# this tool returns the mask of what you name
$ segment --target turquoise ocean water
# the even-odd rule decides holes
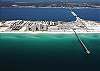
[[[100,61],[100,34],[79,34],[80,39],[84,42],[86,46],[91,52],[91,54],[90,55],[86,55],[80,44],[77,39],[75,35],[73,34],[8,34],[4,33],[6,34],[0,34],[0,66],[2,70],[0,70],[1,71],[6,71],[10,70],[15,71],[45,71],[76,71],[77,70],[82,71],[80,70],[88,71],[86,70],[93,71],[99,71]]]

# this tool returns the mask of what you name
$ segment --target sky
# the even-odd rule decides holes
[[[100,2],[100,0],[0,0],[1,1],[10,1],[23,2],[39,2],[44,1],[42,2],[49,1],[64,1],[73,2],[77,1],[75,2]]]

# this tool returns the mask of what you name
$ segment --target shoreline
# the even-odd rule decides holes
[[[11,33],[14,34],[12,33],[19,34],[76,34],[73,32],[0,32],[0,34],[3,33],[9,33],[7,34]],[[97,34],[95,33],[100,34],[100,32],[75,32],[78,34],[94,34],[92,33]]]
[[[35,8],[33,9],[37,8],[41,8],[39,9],[45,8],[43,9],[49,8],[53,8],[51,9],[55,8],[53,9],[58,8],[63,8],[67,9],[68,8],[68,9],[72,7],[1,7],[0,8]],[[87,8],[88,10],[88,8],[92,9],[96,8],[94,9],[100,9],[100,7],[73,7],[73,9],[82,9]]]

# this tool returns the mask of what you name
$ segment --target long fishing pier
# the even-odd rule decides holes
[[[90,52],[87,48],[83,42],[78,36],[78,35],[74,29],[72,27],[73,32],[74,30],[75,35],[80,43],[84,50],[87,54],[90,54]],[[80,18],[75,14],[77,13],[75,13],[71,10],[72,15],[76,17],[76,19],[80,20],[81,22]],[[81,23],[84,25],[82,21]],[[85,27],[87,28],[86,25]]]
[[[80,43],[84,50],[87,54],[90,54],[90,52],[83,42],[78,36],[75,30],[73,28],[73,30],[75,34],[75,35]]]

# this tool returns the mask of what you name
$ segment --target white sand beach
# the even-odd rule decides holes
[[[0,32],[1,33],[12,33],[21,34],[25,34],[23,33],[28,34],[74,34],[74,32],[50,32],[42,31],[44,32],[40,31],[34,32],[28,31],[30,32]],[[96,33],[100,34],[100,32],[77,32],[75,33],[84,34],[89,34]]]

